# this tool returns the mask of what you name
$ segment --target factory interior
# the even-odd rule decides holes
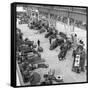
[[[87,80],[87,12],[86,8],[82,7],[65,6],[45,5],[17,5],[16,10],[16,62],[17,80],[17,86],[24,86],[31,85],[29,86],[48,85],[54,85],[67,83],[71,83],[86,82]]]

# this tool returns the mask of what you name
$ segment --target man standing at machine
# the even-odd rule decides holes
[[[40,42],[39,38],[37,42],[38,46],[40,46]]]

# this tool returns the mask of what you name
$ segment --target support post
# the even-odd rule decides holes
[[[50,11],[48,14],[48,19],[49,25],[50,27]]]

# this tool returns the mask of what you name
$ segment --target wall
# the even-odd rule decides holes
[[[54,9],[50,10],[43,8],[39,8],[39,11],[42,12],[53,14],[65,17],[68,17],[68,11],[64,10],[52,10]],[[69,17],[74,19],[79,20],[86,23],[86,14],[73,12],[70,12],[69,15]]]

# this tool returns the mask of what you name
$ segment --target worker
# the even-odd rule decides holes
[[[38,46],[40,46],[40,40],[37,41]]]
[[[77,34],[75,34],[74,38],[74,42],[77,43]]]
[[[74,38],[74,49],[77,45],[77,34],[75,34],[73,40]]]
[[[83,40],[79,40],[79,45],[80,43],[83,47],[84,45],[84,44]]]
[[[72,43],[74,40],[74,36],[75,35],[71,34]]]

